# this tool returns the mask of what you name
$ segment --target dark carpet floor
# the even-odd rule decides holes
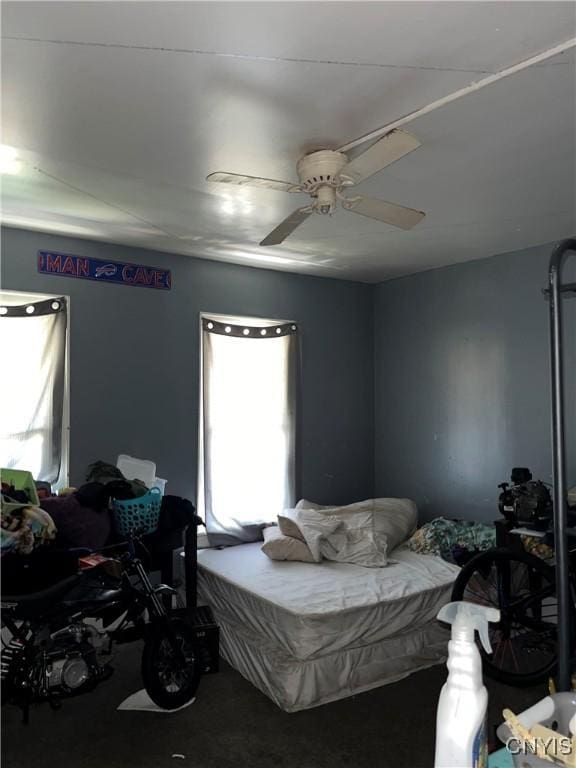
[[[129,694],[140,688],[138,646],[123,646],[115,662],[116,674],[92,693],[66,702],[61,710],[53,712],[47,704],[33,708],[29,726],[22,726],[19,711],[5,705],[2,712],[2,768],[219,768],[390,768],[429,768],[433,763],[435,717],[438,695],[447,673],[444,665],[420,672],[400,682],[335,703],[294,714],[284,713],[225,663],[218,674],[203,677],[196,702],[189,708],[173,714],[117,711],[116,706]],[[522,690],[487,682],[490,696],[489,730],[500,722],[503,705],[519,712],[546,693],[544,687]],[[175,754],[185,755],[184,759],[171,757]]]

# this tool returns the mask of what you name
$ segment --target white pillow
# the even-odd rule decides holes
[[[310,550],[305,541],[283,535],[277,526],[266,526],[263,530],[264,543],[260,549],[272,560],[289,561],[316,562]]]
[[[387,541],[386,536],[375,531],[374,524],[374,515],[370,512],[340,515],[331,515],[314,510],[296,510],[292,522],[296,523],[314,558],[318,561],[323,557],[330,560],[370,567],[382,567],[387,565]]]
[[[286,536],[295,538],[304,541],[304,538],[298,525],[297,519],[299,510],[296,508],[294,509],[286,509],[283,513],[278,515],[278,526],[282,534]]]
[[[301,509],[305,509],[320,510],[326,508],[330,508],[327,506],[323,507],[323,506],[305,499],[300,499],[297,503],[295,507],[297,510]]]
[[[373,500],[375,526],[376,530],[386,535],[388,540],[388,553],[409,539],[416,529],[418,521],[418,511],[415,502],[409,499],[402,498],[379,498]]]
[[[418,516],[416,504],[411,499],[389,498],[370,499],[344,506],[337,507],[321,506],[303,499],[297,505],[296,509],[314,509],[328,515],[342,517],[361,512],[372,512],[374,516],[374,525],[375,531],[387,537],[387,550],[388,554],[411,536],[417,528]],[[313,504],[313,507],[305,507],[304,504]]]

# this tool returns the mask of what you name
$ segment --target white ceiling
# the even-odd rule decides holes
[[[309,149],[338,146],[486,76],[576,35],[576,6],[571,2],[444,2],[196,3],[192,2],[2,3],[2,143],[17,148],[25,164],[21,174],[3,177],[3,222],[8,225],[316,275],[374,281],[551,241],[576,232],[576,58],[572,51],[517,74],[410,123],[407,128],[423,142],[420,148],[362,184],[361,192],[426,211],[428,216],[410,233],[339,210],[330,220],[313,215],[284,245],[263,249],[256,243],[306,198],[272,191],[242,189],[206,183],[206,174],[223,170],[295,181],[296,159]]]

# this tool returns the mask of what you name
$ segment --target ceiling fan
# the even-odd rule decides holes
[[[393,130],[356,157],[350,160],[344,152],[332,150],[318,150],[304,156],[297,162],[297,173],[300,180],[299,184],[271,179],[224,172],[211,173],[207,177],[207,181],[276,190],[291,193],[307,193],[311,198],[311,202],[293,212],[259,243],[262,247],[280,244],[313,213],[324,215],[332,214],[339,202],[343,209],[407,230],[411,229],[425,216],[424,212],[374,198],[358,195],[346,197],[344,191],[358,184],[420,146],[420,141],[410,133],[400,130]]]

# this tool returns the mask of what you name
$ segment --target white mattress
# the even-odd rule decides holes
[[[262,638],[234,624],[216,612],[216,618],[220,628],[220,650],[225,659],[257,688],[286,712],[296,712],[355,695],[401,679],[415,672],[446,661],[449,632],[435,620],[424,627],[366,645],[353,647],[306,660],[297,660],[277,648],[262,642]]]
[[[452,584],[460,569],[434,556],[417,554],[403,548],[394,551],[393,558],[396,562],[384,568],[365,568],[353,565],[324,561],[318,564],[273,561],[261,552],[259,542],[218,550],[199,550],[198,555],[199,597],[214,608],[219,616],[297,660],[306,660],[356,646],[366,646],[400,634],[422,628],[434,620],[440,607],[449,600]]]

